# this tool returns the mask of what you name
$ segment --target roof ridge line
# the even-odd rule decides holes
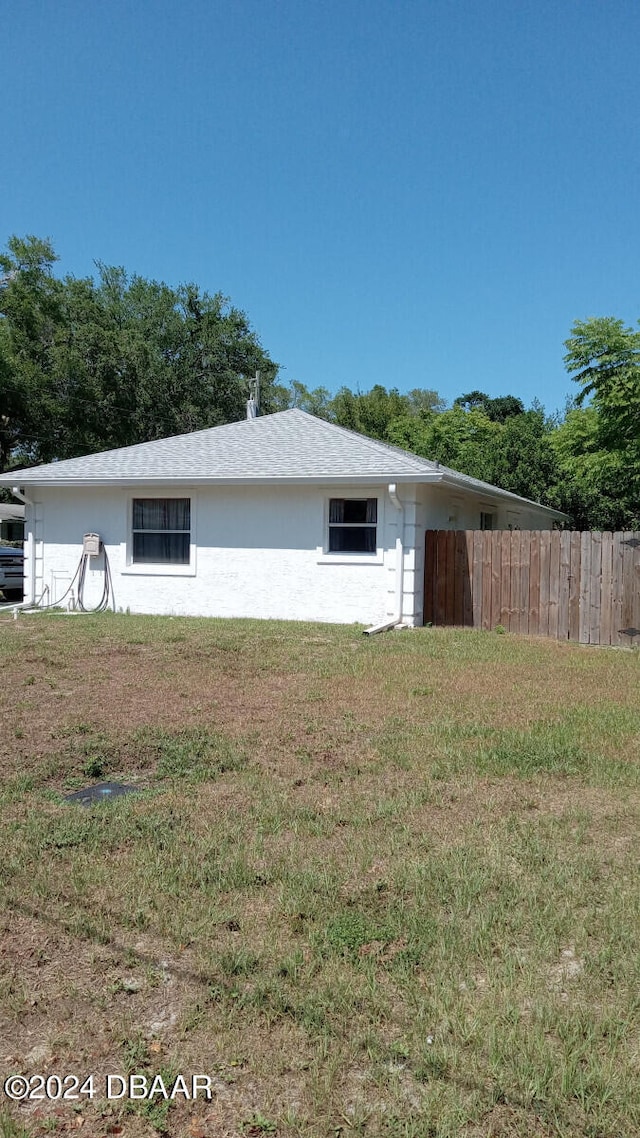
[[[387,442],[375,439],[351,428],[347,428],[315,415],[300,408],[292,408],[288,410],[295,410],[312,419],[333,431],[339,431],[351,437],[355,437],[361,442],[371,448],[381,447],[391,452],[427,465],[432,470],[439,470],[443,468],[434,461]]]

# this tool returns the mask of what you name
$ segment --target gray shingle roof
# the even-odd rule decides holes
[[[1,485],[52,485],[56,486],[173,483],[191,484],[202,483],[338,482],[342,480],[362,483],[378,481],[425,482],[454,481],[459,485],[501,497],[525,500],[413,454],[321,420],[298,409],[287,411],[123,448],[6,473],[0,477]]]
[[[435,464],[328,423],[297,409],[168,438],[45,465],[7,475],[25,483],[65,483],[121,480],[228,479],[304,479],[315,477],[416,475],[434,471]]]

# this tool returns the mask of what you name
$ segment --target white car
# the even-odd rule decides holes
[[[0,590],[6,601],[22,600],[23,596],[24,555],[21,547],[17,547],[5,545],[0,545]]]

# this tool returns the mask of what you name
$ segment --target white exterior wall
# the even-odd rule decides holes
[[[479,529],[481,511],[495,514],[494,528],[550,529],[549,517],[541,511],[439,485],[397,484],[402,512],[393,505],[386,484],[365,486],[198,487],[108,488],[83,489],[33,488],[33,504],[26,510],[25,571],[25,598],[57,603],[71,584],[81,558],[83,533],[98,532],[108,551],[116,609],[137,613],[294,619],[374,625],[399,617],[399,538],[403,548],[401,618],[406,625],[422,624],[425,529]],[[191,562],[189,566],[131,565],[131,504],[133,497],[189,497],[191,501]],[[329,498],[378,498],[377,554],[327,554]],[[103,557],[89,561],[84,602],[90,608],[99,601],[103,586]]]
[[[543,509],[517,502],[488,496],[440,484],[428,485],[418,486],[419,520],[424,529],[442,529],[475,530],[480,529],[480,517],[482,512],[494,514],[494,529],[517,528],[531,530],[547,530],[553,528],[552,518]]]
[[[82,554],[83,533],[99,532],[109,556],[116,608],[137,613],[272,618],[377,624],[396,616],[396,543],[400,513],[390,502],[387,486],[341,486],[226,487],[109,489],[33,488],[34,506],[28,511],[25,571],[27,594],[33,572],[36,598],[48,587],[47,603],[58,601],[72,581]],[[187,566],[131,565],[131,502],[134,497],[187,497],[191,499],[191,564]],[[327,554],[329,498],[333,497],[378,498],[377,554]],[[404,614],[407,624],[415,620],[415,487],[400,487],[400,498],[406,500],[404,524],[410,538],[404,559]],[[84,600],[86,608],[98,603],[103,587],[103,557],[90,561]]]

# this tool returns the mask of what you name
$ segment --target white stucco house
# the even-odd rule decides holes
[[[188,434],[8,473],[0,478],[26,506],[25,600],[74,603],[85,533],[100,535],[100,554],[86,558],[84,601],[88,608],[103,594],[106,552],[111,575],[113,607],[135,613],[300,619],[343,623],[361,622],[369,626],[422,623],[425,529],[548,528],[565,519],[561,513],[294,409]]]

